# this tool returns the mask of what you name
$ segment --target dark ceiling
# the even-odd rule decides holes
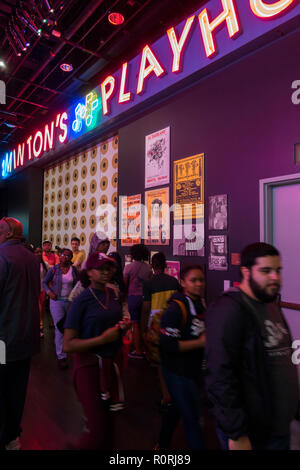
[[[45,120],[47,114],[69,102],[74,96],[83,94],[97,85],[107,72],[113,73],[120,65],[121,61],[129,60],[139,52],[146,42],[152,42],[165,32],[167,28],[176,24],[205,3],[205,0],[50,0],[39,1],[0,0],[0,59],[4,60],[7,67],[0,71],[0,79],[6,82],[6,105],[0,105],[0,149],[4,151],[12,146],[34,129],[37,124]],[[30,45],[21,56],[17,56],[15,49],[8,37],[15,24],[20,27]],[[42,32],[40,36],[26,26],[26,13],[23,24],[18,15],[23,15],[24,10],[30,13],[30,17],[38,24],[40,14],[40,25]],[[110,11],[121,11],[126,21],[120,26],[112,26],[107,19]],[[70,63],[73,67],[73,72],[65,72],[60,69],[61,63]],[[52,29],[61,32],[61,37],[52,36]],[[47,24],[42,24],[43,12],[48,20]]]

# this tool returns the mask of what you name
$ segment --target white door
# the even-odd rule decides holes
[[[300,340],[300,179],[299,175],[290,175],[292,176],[261,181],[261,240],[274,245],[281,253],[283,271],[282,272],[282,287],[281,294],[283,305],[289,308],[283,308],[283,313],[289,326],[293,340]],[[300,449],[300,427],[294,421],[292,429],[292,448],[296,449]],[[300,364],[298,367],[299,383],[300,383]]]

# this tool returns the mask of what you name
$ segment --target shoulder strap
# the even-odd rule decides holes
[[[181,310],[182,314],[182,322],[181,326],[182,328],[186,325],[187,321],[187,317],[188,315],[186,307],[184,303],[184,302],[181,301],[177,299],[171,299],[178,304]]]
[[[140,271],[143,265],[142,262],[141,264],[134,275],[135,276],[133,276],[129,279],[132,281],[137,278]]]

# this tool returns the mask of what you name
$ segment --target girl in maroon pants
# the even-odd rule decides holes
[[[86,289],[72,302],[65,324],[63,347],[63,351],[74,353],[73,381],[78,397],[82,404],[87,420],[88,431],[83,434],[79,442],[75,447],[79,449],[107,449],[112,448],[111,438],[112,434],[112,422],[110,411],[115,411],[121,408],[123,398],[120,389],[122,372],[119,359],[122,342],[122,335],[130,326],[130,321],[122,319],[122,309],[120,304],[115,298],[114,291],[106,287],[116,270],[115,263],[112,259],[101,253],[96,252],[89,256],[86,264],[86,268],[92,284]]]

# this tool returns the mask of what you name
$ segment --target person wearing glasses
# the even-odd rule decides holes
[[[0,220],[0,398],[0,450],[19,450],[21,446],[19,438],[21,431],[20,423],[22,418],[30,369],[31,357],[40,351],[39,318],[39,304],[40,280],[39,263],[34,254],[21,243],[23,227],[19,220],[9,217],[5,217]]]
[[[67,360],[67,355],[62,350],[63,335],[57,327],[57,323],[66,315],[68,307],[68,297],[78,280],[79,274],[76,268],[72,264],[72,260],[73,254],[71,250],[67,249],[63,249],[60,255],[59,264],[55,265],[54,267],[50,268],[43,281],[42,286],[44,290],[50,298],[50,311],[55,327],[55,345],[59,368],[64,369],[68,367]]]

